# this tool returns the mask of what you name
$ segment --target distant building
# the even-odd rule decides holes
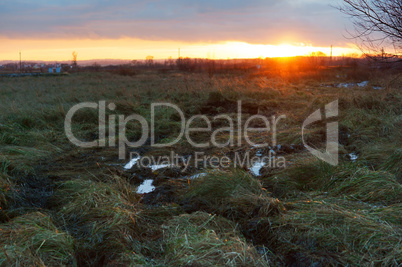
[[[61,73],[61,67],[50,67],[48,70],[49,73]]]

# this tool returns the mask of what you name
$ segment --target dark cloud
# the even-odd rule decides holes
[[[0,4],[0,35],[12,38],[114,38],[129,37],[154,40],[172,40],[190,42],[212,42],[230,40],[260,43],[278,42],[282,40],[311,42],[317,45],[331,43],[335,44],[343,42],[342,35],[346,21],[338,11],[329,5],[337,1],[299,0],[200,0],[196,1],[172,0],[135,1],[121,0],[83,0],[79,1],[45,0],[32,1],[16,0],[2,0]]]

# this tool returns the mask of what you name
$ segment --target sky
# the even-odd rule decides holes
[[[351,27],[350,20],[336,8],[340,0],[156,0],[145,1],[139,0],[68,0],[0,0],[0,60],[18,60],[20,50],[25,60],[71,60],[73,51],[78,52],[78,60],[99,59],[143,59],[150,54],[156,59],[177,58],[179,48],[181,57],[190,57],[224,59],[305,55],[315,51],[321,51],[329,55],[332,44],[334,56],[357,52],[352,40],[346,38],[346,29]]]

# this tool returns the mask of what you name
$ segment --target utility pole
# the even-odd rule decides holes
[[[22,66],[21,55],[21,51],[19,51],[20,65],[20,72],[22,72]]]
[[[331,45],[330,59],[330,64],[332,67],[332,57],[333,53],[332,55],[333,49],[333,45]]]
[[[178,48],[178,57],[180,60],[180,48]]]

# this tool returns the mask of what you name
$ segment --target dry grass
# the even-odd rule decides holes
[[[221,217],[203,212],[197,212],[192,214],[185,214],[175,217],[163,225],[164,233],[165,259],[165,263],[170,266],[268,266],[268,264],[257,252],[255,248],[249,245],[236,228],[235,224]]]
[[[0,236],[0,244],[1,248],[0,255],[0,266],[76,266],[74,254],[74,239],[68,234],[56,228],[48,216],[39,212],[35,212],[18,217],[7,223],[1,225]]]
[[[281,266],[296,265],[370,265],[397,266],[401,264],[401,157],[401,104],[400,81],[386,75],[358,70],[334,70],[300,73],[287,63],[286,67],[250,75],[216,74],[212,78],[205,74],[143,72],[132,76],[114,75],[110,73],[82,73],[59,77],[1,78],[0,107],[0,240],[0,265],[24,266],[29,265],[47,266],[70,265],[86,266],[191,265],[276,265]],[[307,116],[331,101],[339,99],[340,149],[340,164],[336,168],[322,163],[303,150],[282,153],[290,164],[284,170],[268,170],[257,178],[242,170],[215,171],[195,180],[187,181],[179,179],[167,184],[163,179],[176,177],[151,174],[160,190],[168,184],[169,190],[155,192],[155,199],[170,199],[168,194],[174,194],[176,203],[148,203],[135,192],[138,182],[149,177],[147,173],[125,172],[113,149],[78,149],[67,141],[63,125],[66,112],[76,103],[104,101],[116,103],[116,110],[107,114],[140,115],[150,119],[150,104],[156,102],[171,102],[181,107],[187,118],[202,111],[215,94],[223,98],[223,105],[211,106],[208,114],[226,112],[234,119],[236,110],[226,106],[241,99],[248,114],[244,114],[244,120],[255,113],[269,117],[273,115],[287,115],[278,128],[278,144],[302,146],[300,127]],[[49,182],[54,194],[45,209],[20,207],[24,201],[29,176]],[[87,109],[74,116],[74,131],[79,139],[88,141],[98,139],[98,116],[96,111]],[[158,142],[168,141],[176,138],[180,125],[176,112],[167,110],[159,113],[156,128]],[[325,147],[325,123],[316,123],[307,129],[306,140],[317,147]],[[369,86],[349,88],[324,87],[347,81],[360,82],[370,77]],[[237,149],[248,151],[248,146],[239,148],[209,149],[203,152],[212,155],[229,155]],[[194,148],[182,141],[172,148],[185,154],[193,152]],[[130,139],[138,138],[141,129],[134,123],[128,125]],[[271,142],[271,133],[254,133],[255,140]],[[148,155],[163,153],[146,146],[138,150]],[[386,90],[373,90],[372,85],[388,86]],[[207,135],[194,136],[199,142],[211,137]],[[359,156],[355,162],[350,162],[349,152]],[[260,246],[265,246],[266,255],[262,257]],[[223,134],[217,138],[224,141],[227,135]]]
[[[235,220],[240,220],[257,216],[267,216],[279,214],[286,211],[279,200],[271,197],[263,187],[260,182],[249,174],[242,171],[232,171],[230,172],[218,172],[212,173],[204,177],[197,179],[197,181],[191,185],[184,197],[186,202],[202,207],[208,212],[217,213],[227,218]]]
[[[121,253],[134,251],[137,244],[136,240],[141,235],[138,224],[138,220],[140,211],[136,194],[134,193],[129,184],[118,177],[111,177],[113,182],[109,184],[98,182],[78,180],[68,181],[61,184],[56,191],[53,202],[55,205],[60,206],[57,215],[59,224],[66,224],[67,229],[80,241],[78,248],[80,250],[81,264],[104,264],[118,258]]]
[[[399,202],[402,198],[402,184],[396,181],[395,176],[387,172],[381,171],[370,171],[364,168],[348,170],[344,171],[340,170],[338,173],[334,174],[324,187],[324,190],[329,192],[330,195],[339,196],[344,196],[350,199],[386,204],[391,204]]]
[[[337,265],[363,265],[372,264],[386,266],[399,265],[402,260],[402,237],[398,225],[391,224],[359,209],[354,210],[336,205],[338,200],[322,198],[318,200],[297,201],[286,203],[290,211],[282,216],[270,219],[270,239],[266,240],[272,249],[284,255],[283,260],[287,262],[296,261],[309,265],[314,264]],[[385,216],[389,213],[376,212]]]

